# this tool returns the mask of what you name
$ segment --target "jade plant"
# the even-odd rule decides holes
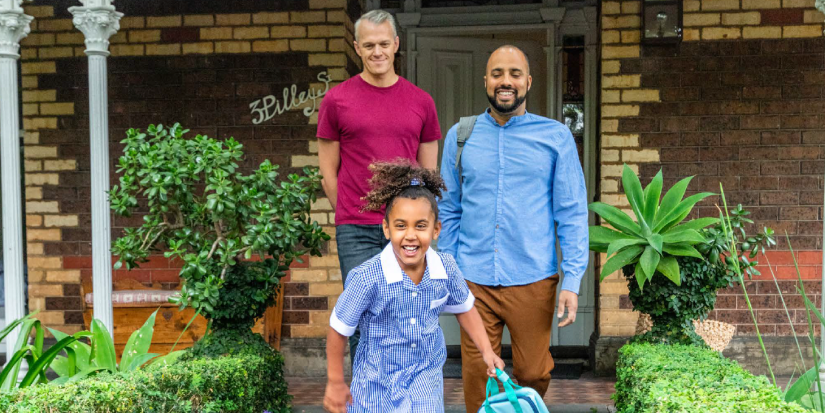
[[[320,246],[330,238],[310,216],[310,207],[320,189],[320,177],[317,168],[304,168],[302,174],[279,175],[279,167],[266,160],[248,174],[242,172],[239,165],[243,158],[243,146],[233,138],[222,141],[205,136],[185,137],[188,130],[177,124],[169,127],[151,125],[145,133],[135,129],[128,130],[122,155],[118,163],[119,183],[110,192],[111,208],[120,216],[143,215],[143,224],[135,228],[125,228],[123,236],[115,241],[112,251],[119,258],[114,267],[136,268],[152,254],[163,252],[164,256],[181,261],[180,276],[183,282],[178,303],[181,309],[190,306],[206,317],[213,328],[248,329],[274,301],[279,283],[293,261],[299,261],[304,254],[320,256]]]

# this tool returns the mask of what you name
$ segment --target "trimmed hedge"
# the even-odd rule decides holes
[[[734,413],[739,412],[806,413],[800,405],[783,402],[778,389],[769,383],[766,377],[753,375],[734,362],[711,350],[695,346],[673,345],[629,344],[621,348],[617,369],[616,392],[614,396],[619,413],[668,412]]]
[[[153,366],[131,373],[102,374],[73,383],[62,385],[37,385],[9,394],[0,394],[0,411],[12,413],[57,412],[81,413],[96,412],[162,412],[166,413],[219,412],[248,412],[261,413],[265,410],[275,413],[290,413],[290,397],[287,393],[287,387],[283,374],[283,358],[280,353],[272,352],[272,357],[262,357],[249,354],[216,358],[191,359],[166,366]]]

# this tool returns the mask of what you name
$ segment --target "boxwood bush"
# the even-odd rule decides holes
[[[46,384],[29,387],[13,393],[0,394],[0,411],[12,413],[55,412],[126,412],[133,413],[156,412],[172,413],[213,412],[248,412],[261,413],[266,410],[275,413],[287,413],[291,412],[286,382],[282,374],[283,358],[278,352],[271,352],[272,356],[262,357],[258,355],[245,354],[212,358],[194,358],[164,366],[151,366],[131,373],[102,374],[76,382],[63,385]]]
[[[807,411],[800,406],[782,401],[779,390],[770,384],[765,376],[754,376],[736,363],[709,349],[693,346],[638,343],[626,345],[621,349],[617,369],[616,392],[614,396],[619,413],[663,412],[742,413],[772,412],[777,413],[802,413]]]

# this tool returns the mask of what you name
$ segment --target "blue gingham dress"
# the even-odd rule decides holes
[[[330,326],[344,336],[351,336],[357,327],[361,328],[361,336],[355,357],[351,390],[353,401],[347,413],[382,413],[421,412],[434,413],[443,412],[443,379],[442,368],[446,358],[446,347],[442,331],[439,325],[440,312],[463,313],[472,309],[475,300],[452,256],[435,252],[430,248],[426,253],[426,270],[419,285],[415,285],[399,266],[390,243],[382,252],[350,272],[345,287],[336,304],[330,318]]]

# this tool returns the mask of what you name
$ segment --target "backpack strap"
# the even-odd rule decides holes
[[[475,116],[461,117],[460,119],[457,132],[457,137],[456,168],[458,169],[458,173],[460,184],[463,183],[461,159],[463,148],[466,142],[470,137],[474,128],[474,126],[478,116],[474,115]]]

